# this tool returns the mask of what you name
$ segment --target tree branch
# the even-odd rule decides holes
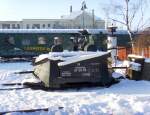
[[[148,23],[149,23],[150,19],[149,17],[145,22],[144,24],[138,26],[136,31],[140,30],[142,28]]]
[[[108,18],[110,19],[121,24],[125,25],[127,24],[123,22],[112,18]]]

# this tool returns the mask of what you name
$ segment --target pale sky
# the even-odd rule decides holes
[[[30,18],[28,19],[37,18],[42,18],[40,19],[47,18],[60,18],[61,15],[65,15],[69,14],[69,8],[71,4],[73,8],[73,11],[77,11],[81,9],[81,4],[83,0],[0,0],[0,20],[18,20],[25,19]],[[102,3],[106,4],[100,0],[85,0],[88,8],[88,10],[90,10],[94,9],[95,11],[95,13],[98,17],[104,17],[102,16],[101,16],[100,7],[100,6],[104,4]],[[106,0],[104,1],[108,1],[110,0]]]
[[[78,11],[81,9],[81,5],[83,1],[84,0],[0,0],[0,21],[20,20],[25,19],[56,19],[60,18],[61,15],[65,15],[69,14],[69,9],[72,4],[73,10],[74,11]],[[88,10],[88,11],[92,12],[92,9],[94,9],[95,13],[95,15],[103,19],[105,19],[106,14],[105,16],[104,10],[102,10],[103,7],[107,5],[111,2],[114,4],[121,3],[122,0],[85,0]],[[149,14],[150,8],[150,0],[147,0],[147,3],[146,10],[144,10],[144,14],[146,17],[150,17],[150,12]],[[135,2],[138,0],[129,0]],[[135,23],[137,23],[136,21]]]

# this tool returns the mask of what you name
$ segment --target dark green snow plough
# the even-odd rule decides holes
[[[109,74],[108,67],[107,59],[110,55],[109,53],[105,52],[68,52],[68,54],[64,52],[59,53],[53,52],[55,53],[51,53],[48,55],[42,55],[37,58],[34,63],[34,75],[40,79],[43,83],[45,87],[55,88],[59,88],[67,84],[82,84],[86,83],[97,84],[105,86],[107,86],[112,83],[113,79]]]

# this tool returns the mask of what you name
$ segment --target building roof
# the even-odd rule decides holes
[[[145,31],[150,31],[150,27],[148,27],[143,30]]]
[[[77,18],[78,16],[82,15],[83,11],[73,11],[75,12],[71,12],[69,15],[65,15],[61,16],[61,19],[71,19],[69,20]],[[86,11],[84,12],[87,16],[88,15],[92,17],[92,13]],[[101,18],[96,16],[95,17],[94,16],[95,20],[101,20]]]
[[[144,34],[142,35],[146,34],[144,35],[150,35],[150,27],[148,27],[138,32],[138,34]]]
[[[0,34],[3,33],[79,33],[79,31],[83,31],[83,29],[0,29]],[[91,34],[98,34],[101,33],[106,34],[109,32],[105,29],[85,29]],[[118,30],[117,29],[116,34],[127,34],[129,33],[125,30]]]

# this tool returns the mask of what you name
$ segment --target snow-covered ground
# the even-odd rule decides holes
[[[43,111],[39,111],[30,113],[11,113],[11,115],[18,115],[22,114],[24,115],[28,114],[33,115],[43,115],[47,114],[52,115],[109,115],[150,115],[150,82],[148,81],[136,81],[130,80],[124,79],[126,80],[121,80],[121,82],[112,86],[108,88],[97,87],[93,88],[84,88],[79,90],[71,89],[64,90],[48,91],[36,90],[26,89],[6,91],[7,90],[0,90],[0,112],[16,110],[29,109],[34,109],[50,107],[48,112]],[[23,82],[25,78],[26,80],[32,78],[32,74],[24,75],[15,75],[14,72],[17,71],[28,70],[32,70],[32,65],[31,67],[30,63],[25,62],[23,63],[0,63],[0,84],[4,83],[13,82]],[[0,85],[0,89],[4,87],[5,86]]]

